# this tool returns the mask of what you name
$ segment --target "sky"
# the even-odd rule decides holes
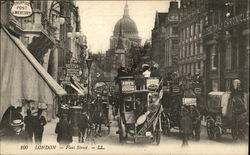
[[[81,0],[77,1],[76,0],[76,4],[79,8],[81,20],[81,31],[87,38],[87,42],[89,50],[94,53],[107,51],[109,48],[110,37],[112,36],[114,27],[116,23],[123,15],[124,8],[126,1],[100,1]],[[130,18],[134,20],[137,26],[139,32],[139,36],[141,37],[143,44],[146,39],[151,39],[151,31],[154,26],[155,15],[156,11],[161,12],[167,12],[169,5],[169,0],[164,0],[158,1],[128,1],[128,3]]]

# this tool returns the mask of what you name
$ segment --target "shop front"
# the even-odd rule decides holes
[[[10,107],[23,107],[22,115],[25,116],[26,109],[30,109],[36,111],[36,109],[44,109],[45,113],[44,114],[48,121],[56,116],[58,97],[62,96],[67,94],[65,90],[56,82],[42,66],[33,56],[23,44],[19,39],[9,33],[5,27],[1,25],[1,54],[0,83],[1,87],[0,98],[0,120],[2,124],[3,115],[4,116]]]

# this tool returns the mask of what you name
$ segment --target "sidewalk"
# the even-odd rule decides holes
[[[59,122],[59,121],[58,117],[57,119],[53,119],[44,126],[43,141],[45,143],[49,142],[50,143],[57,143],[56,138],[57,140],[57,133],[56,135],[55,130],[57,122]]]

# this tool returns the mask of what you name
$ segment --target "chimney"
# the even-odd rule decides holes
[[[171,1],[170,3],[169,12],[174,10],[178,10],[178,2],[176,1]]]

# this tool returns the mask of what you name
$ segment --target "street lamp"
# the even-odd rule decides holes
[[[87,99],[89,103],[89,93],[90,95],[89,88],[90,90],[89,85],[90,79],[89,81],[90,76],[89,78],[90,74],[90,71],[92,63],[93,60],[90,58],[90,55],[87,60],[86,58],[86,62],[88,70],[88,94]]]

